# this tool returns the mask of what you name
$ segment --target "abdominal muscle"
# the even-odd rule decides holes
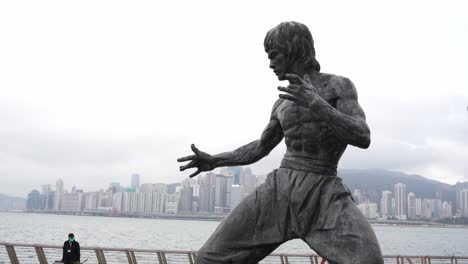
[[[337,165],[346,148],[347,144],[341,142],[333,133],[325,121],[321,121],[313,120],[310,110],[299,106],[292,102],[284,101],[278,112],[278,118],[283,129],[287,151],[286,156],[290,156],[320,160]]]

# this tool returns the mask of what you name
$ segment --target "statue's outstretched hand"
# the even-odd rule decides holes
[[[191,161],[189,163],[183,166],[180,166],[180,171],[183,171],[190,168],[197,168],[197,171],[196,171],[189,176],[189,177],[193,177],[204,171],[210,171],[214,169],[215,168],[215,164],[213,156],[207,153],[201,151],[193,145],[192,143],[191,148],[195,155],[191,155],[187,156],[177,159],[178,163],[179,162]]]

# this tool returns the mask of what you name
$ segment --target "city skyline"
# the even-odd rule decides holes
[[[27,10],[20,2],[0,2],[0,73],[0,124],[0,161],[1,193],[24,196],[30,188],[59,178],[87,189],[97,182],[101,185],[111,181],[122,181],[135,170],[142,175],[142,181],[180,181],[192,172],[179,173],[176,159],[190,153],[190,144],[195,143],[200,150],[213,154],[232,150],[258,138],[266,125],[273,105],[278,97],[277,86],[282,85],[271,70],[263,45],[266,32],[282,21],[292,20],[301,22],[309,27],[314,39],[317,58],[325,73],[333,73],[347,77],[354,83],[371,131],[370,149],[360,150],[350,147],[342,157],[339,168],[378,168],[414,173],[451,184],[468,180],[468,113],[466,109],[468,98],[466,69],[468,38],[466,8],[463,2],[393,1],[381,4],[343,1],[336,3],[303,1],[296,6],[264,2],[201,3],[187,1],[182,10],[179,4],[171,2],[148,2],[137,5],[104,2],[50,4],[31,3]],[[251,167],[260,174],[266,174],[278,167],[285,150],[283,142],[266,157]],[[218,12],[209,12],[215,6]]]
[[[230,167],[222,170],[218,173],[207,172],[198,177],[171,184],[157,183],[147,183],[137,184],[140,175],[133,172],[130,176],[130,185],[125,186],[117,182],[110,182],[108,188],[92,192],[78,189],[73,186],[70,192],[64,187],[64,183],[60,178],[55,182],[55,190],[50,183],[42,186],[42,193],[35,189],[28,193],[27,209],[68,212],[97,212],[117,216],[121,214],[132,216],[145,214],[146,216],[171,214],[176,215],[226,215],[233,209],[259,185],[265,181],[265,176],[256,176],[249,167]],[[383,190],[380,197],[375,200],[371,199],[367,191],[363,192],[357,188],[352,190],[353,199],[363,214],[370,219],[387,219],[408,220],[448,218],[454,216],[468,217],[468,182],[457,184],[455,189],[456,195],[455,203],[443,200],[440,186],[436,185],[432,195],[420,197],[415,195],[411,189],[407,189],[406,184],[397,181],[394,185],[393,192],[389,190]]]

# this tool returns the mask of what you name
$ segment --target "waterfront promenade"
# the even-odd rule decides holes
[[[130,264],[145,263],[171,264],[182,263],[194,264],[194,259],[197,253],[196,251],[176,250],[143,249],[123,248],[95,247],[87,247],[85,246],[81,248],[81,260],[87,263],[105,264],[110,263],[126,263]],[[52,263],[61,258],[62,245],[50,245],[0,242],[0,263],[21,264],[37,263],[44,264]],[[425,256],[409,255],[405,256],[399,255],[383,255],[384,263],[411,264],[429,264],[444,263],[459,264],[468,263],[468,256]],[[322,258],[316,254],[278,253],[272,253],[260,263],[268,264],[279,263],[283,264],[304,263],[317,264],[321,263]]]

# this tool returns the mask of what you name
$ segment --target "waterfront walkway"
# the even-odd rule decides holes
[[[119,263],[138,264],[154,263],[161,264],[184,263],[193,264],[196,251],[167,250],[145,249],[115,248],[95,247],[91,247],[81,246],[81,261],[88,259],[86,263],[95,264]],[[62,256],[62,246],[58,245],[53,245],[31,244],[0,242],[0,263],[24,264],[35,263],[45,264],[52,263],[56,260],[60,260]],[[435,264],[440,263],[461,264],[468,263],[468,256],[390,256],[388,255],[384,257],[384,263],[409,264]],[[260,263],[291,264],[302,263],[319,264],[322,260],[318,255],[312,254],[294,254],[285,253],[279,254],[273,253]]]

